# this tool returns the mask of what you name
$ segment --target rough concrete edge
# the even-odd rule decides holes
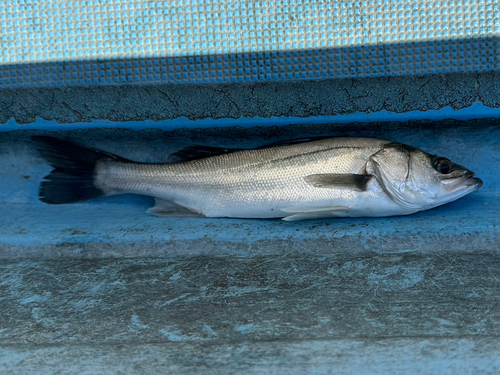
[[[176,342],[150,343],[139,345],[79,345],[63,346],[45,345],[41,347],[27,346],[0,346],[0,366],[3,374],[87,374],[110,373],[132,374],[143,373],[153,374],[170,372],[180,374],[283,374],[298,373],[333,374],[438,374],[449,373],[472,374],[496,374],[500,368],[500,350],[497,343],[499,337],[468,337],[458,338],[436,337],[380,338],[344,340],[322,340],[251,342],[220,345],[189,344]]]
[[[344,253],[359,256],[376,256],[399,255],[410,253],[415,254],[440,254],[461,252],[478,254],[487,253],[499,254],[500,234],[486,230],[466,233],[443,235],[437,241],[435,233],[417,244],[414,239],[414,235],[407,236],[403,233],[394,234],[390,240],[378,239],[361,242],[353,232],[340,238],[309,238],[299,239],[291,237],[279,239],[224,241],[207,238],[192,240],[152,241],[146,244],[142,242],[125,243],[115,241],[75,242],[32,246],[0,243],[0,259],[6,260],[43,259],[60,259],[134,258],[149,257],[166,259],[202,256],[247,258],[281,256],[291,257],[304,255],[305,248],[308,255],[319,256]]]
[[[187,140],[193,143],[205,144],[216,139],[221,142],[227,141],[233,147],[238,147],[237,144],[250,142],[255,143],[255,147],[279,141],[309,136],[338,136],[343,135],[348,136],[352,133],[357,133],[362,129],[364,136],[381,137],[385,132],[406,129],[455,129],[459,128],[472,130],[481,128],[500,127],[500,119],[495,117],[469,120],[446,119],[442,120],[421,119],[404,121],[367,122],[335,123],[313,123],[291,124],[276,126],[258,126],[246,127],[238,126],[198,128],[193,129],[185,127],[167,130],[154,128],[136,130],[125,128],[84,127],[75,129],[53,131],[26,129],[21,129],[2,133],[0,124],[0,141],[6,142],[29,141],[30,136],[39,135],[60,136],[66,138],[92,140],[111,139],[117,141],[128,140],[132,137],[137,138],[154,140],[168,138]]]
[[[37,118],[64,123],[87,122],[94,120],[124,121],[163,120],[185,117],[192,120],[210,118],[217,119],[224,118],[289,116],[302,117],[375,112],[383,110],[400,113],[416,110],[422,111],[435,110],[449,106],[455,109],[467,108],[477,101],[491,107],[500,107],[500,71],[482,73],[461,73],[432,75],[302,81],[270,82],[247,84],[121,86],[93,86],[87,87],[4,89],[0,91],[0,124],[12,119],[21,124],[34,122]]]

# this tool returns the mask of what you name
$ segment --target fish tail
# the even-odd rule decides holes
[[[39,196],[41,201],[50,204],[64,204],[84,201],[105,195],[105,193],[94,184],[96,163],[105,159],[112,160],[125,160],[115,155],[101,151],[85,147],[66,141],[60,139],[47,136],[32,136],[32,140],[43,157],[55,168],[50,174],[46,176],[40,187]]]

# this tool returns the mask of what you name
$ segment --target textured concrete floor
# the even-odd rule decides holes
[[[334,252],[324,256],[308,255],[306,248],[302,256],[244,258],[190,257],[182,259],[109,259],[75,260],[68,259],[4,261],[1,267],[2,312],[0,322],[3,328],[0,373],[84,373],[309,373],[354,374],[420,373],[497,374],[500,369],[499,291],[500,269],[497,252],[455,253],[428,255],[410,254],[359,256]]]
[[[141,161],[164,161],[169,153],[185,144],[253,146],[306,134],[367,135],[405,142],[432,152],[443,154],[471,168],[486,182],[481,190],[447,206],[404,218],[331,220],[293,223],[252,220],[162,220],[145,214],[151,200],[130,197],[110,198],[88,204],[48,207],[37,201],[37,185],[50,169],[25,140],[39,131],[0,133],[0,374],[138,374],[173,373],[282,374],[295,373],[344,374],[498,374],[500,370],[500,254],[499,249],[500,125],[497,119],[463,122],[459,121],[269,127],[188,130],[178,129],[141,131],[84,129],[57,133]],[[497,73],[474,75],[312,82],[232,86],[101,88],[0,91],[3,123],[14,117],[21,123],[33,121],[37,116],[65,123],[95,119],[115,121],[185,117],[193,118],[239,116],[312,116],[386,109],[398,112],[454,107],[463,109],[478,101],[494,109],[500,106]],[[173,100],[161,99],[162,91]],[[150,101],[143,95],[151,91]]]

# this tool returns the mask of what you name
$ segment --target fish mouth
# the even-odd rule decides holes
[[[442,196],[437,199],[434,206],[454,201],[470,193],[479,189],[483,186],[483,182],[481,179],[473,177],[475,173],[469,172],[459,178],[455,179],[454,183],[446,188],[447,192]]]
[[[469,171],[463,176],[463,180],[462,181],[464,185],[468,187],[475,186],[477,190],[483,186],[483,182],[482,180],[478,178],[474,178],[474,173],[470,171]]]
[[[473,177],[476,175],[472,172],[467,172],[465,175],[460,178],[457,182],[455,186],[457,186],[458,190],[466,190],[470,192],[477,190],[483,186],[483,182],[481,179]]]
[[[467,171],[463,177],[466,180],[474,177],[475,173],[470,171],[468,171],[468,173]]]
[[[477,190],[483,186],[483,180],[474,177],[474,173],[468,170],[464,175],[443,181],[447,186],[446,190],[451,193],[452,192],[459,193],[460,192],[465,195],[473,191]]]
[[[472,176],[465,180],[465,181],[464,185],[468,187],[475,187],[475,191],[483,186],[483,182],[481,179],[477,178],[473,178]]]

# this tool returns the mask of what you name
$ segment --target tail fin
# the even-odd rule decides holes
[[[97,162],[104,159],[121,160],[126,160],[114,155],[89,148],[77,145],[70,142],[47,136],[32,136],[32,140],[44,158],[55,168],[45,179],[41,184],[39,194],[41,201],[51,204],[62,204],[79,202],[102,196],[105,193],[94,185],[95,169]]]

